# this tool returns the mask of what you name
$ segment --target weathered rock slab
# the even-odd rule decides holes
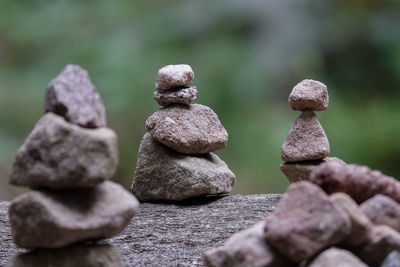
[[[313,80],[309,79],[306,79],[297,84],[293,89],[290,95],[288,100],[291,108],[294,110],[304,111],[307,110],[320,111],[328,109],[329,99],[327,88],[326,85],[318,81]]]
[[[154,98],[160,106],[168,106],[172,104],[184,104],[188,105],[194,102],[197,98],[197,88],[194,86],[190,86],[192,87],[173,89],[174,90],[160,91],[155,91],[154,94]]]
[[[347,267],[345,266],[352,267],[369,267],[353,254],[349,251],[337,248],[331,248],[322,252],[308,267]]]
[[[158,70],[158,73],[155,86],[157,90],[166,90],[175,88],[187,86],[191,84],[194,78],[194,73],[192,69],[189,65],[185,64],[179,64],[177,65],[168,65]]]

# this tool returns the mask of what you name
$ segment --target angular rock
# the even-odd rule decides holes
[[[194,74],[192,69],[189,65],[185,64],[179,64],[177,65],[168,65],[158,70],[158,73],[155,86],[157,90],[166,90],[174,88],[187,86],[191,84],[194,78]]]
[[[288,190],[278,205],[277,209],[266,218],[265,231],[265,236],[269,244],[294,261],[299,262],[309,258],[326,248],[342,241],[351,232],[351,223],[349,217],[344,211],[331,201],[327,195],[319,188],[311,183],[305,181],[296,183],[290,185]]]
[[[379,194],[367,200],[361,204],[360,208],[373,223],[379,225],[385,225],[389,226],[395,230],[400,232],[400,205],[395,201],[389,197]]]
[[[277,252],[270,248],[265,240],[263,231],[265,223],[261,222],[248,229],[236,233],[228,239],[224,245],[207,251],[204,253],[205,267],[228,267],[232,266],[241,267],[274,267],[295,266],[295,264],[286,259]]]
[[[329,102],[329,98],[326,85],[318,81],[313,80],[309,79],[306,79],[297,84],[293,89],[290,95],[288,100],[291,108],[294,110],[304,111],[307,110],[319,111],[326,110],[328,107]]]
[[[311,179],[310,178],[311,172],[324,163],[333,164],[347,164],[340,159],[336,157],[327,157],[321,160],[310,161],[292,162],[285,162],[280,165],[280,169],[288,179],[290,183],[307,180]]]
[[[354,249],[354,253],[363,261],[369,265],[367,266],[379,266],[392,251],[400,251],[400,234],[396,231],[388,226],[384,225],[380,225],[374,227],[371,232],[368,240],[367,244],[359,248]]]
[[[368,266],[364,263],[352,253],[346,250],[335,248],[331,248],[322,252],[309,266],[310,267],[338,267],[342,266],[343,267],[347,266],[350,267],[366,267]]]
[[[347,247],[355,247],[366,243],[368,239],[369,234],[373,226],[371,222],[365,214],[360,210],[358,206],[347,194],[341,193],[335,193],[330,196],[332,201],[340,206],[348,215],[350,219],[351,223],[351,231],[349,235],[341,242],[341,245]]]
[[[46,113],[38,122],[24,143],[18,151],[10,174],[10,183],[17,186],[28,186],[34,188],[48,187],[53,188],[80,187],[90,187],[100,183],[112,177],[118,164],[118,137],[110,128],[86,129],[67,122],[61,117],[53,113]]]
[[[381,267],[399,267],[400,265],[400,252],[398,251],[393,251],[388,255],[382,264]]]
[[[328,156],[330,152],[330,148],[327,136],[317,118],[316,114],[312,111],[304,111],[295,121],[286,138],[282,146],[281,153],[281,159],[286,162],[291,162],[322,159]]]
[[[222,149],[226,146],[228,139],[228,134],[215,113],[209,107],[198,104],[192,104],[190,105],[173,105],[159,110],[149,117],[146,122],[147,129],[153,138],[167,146],[181,153],[188,154],[200,154],[212,152]]]
[[[192,87],[181,88],[165,91],[155,91],[154,94],[154,98],[160,106],[168,106],[172,104],[184,104],[188,105],[194,102],[197,98],[197,88],[194,86],[190,86]]]
[[[48,190],[32,191],[16,198],[12,203],[9,209],[9,220],[11,227],[12,236],[15,244],[20,247],[29,249],[36,248],[57,248],[71,244],[79,241],[88,240],[95,240],[113,237],[121,232],[128,224],[133,216],[137,213],[139,204],[135,198],[121,186],[107,180],[94,188],[84,189],[54,190]]]
[[[106,119],[105,108],[101,98],[95,87],[91,81],[87,71],[79,66],[70,64],[66,66],[62,72],[54,79],[50,83],[47,88],[45,100],[45,111],[55,113],[63,117],[70,122],[86,128],[94,128],[107,126]]]
[[[216,155],[212,153],[195,156],[183,155],[159,143],[151,137],[149,133],[145,133],[140,145],[137,165],[131,189],[134,195],[141,201],[171,200],[176,201],[198,196],[222,194],[229,193],[233,188],[235,181],[235,175],[231,172],[226,164]]]

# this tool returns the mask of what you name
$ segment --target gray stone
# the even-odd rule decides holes
[[[295,121],[286,138],[282,146],[281,153],[281,159],[287,162],[291,162],[322,159],[328,156],[330,152],[330,148],[328,139],[316,115],[313,111],[304,111]]]
[[[294,162],[285,162],[280,165],[280,169],[287,178],[291,184],[299,181],[310,180],[310,178],[312,171],[319,167],[319,166],[324,163],[336,165],[334,164],[346,164],[344,161],[336,157],[327,157],[321,160],[308,161]]]
[[[388,255],[381,266],[382,267],[400,267],[400,252],[398,251],[393,251]]]
[[[69,122],[88,128],[106,127],[106,118],[105,109],[101,97],[92,83],[87,71],[79,66],[70,64],[66,66],[62,72],[54,79],[50,83],[47,88],[45,100],[45,111],[55,113],[63,117]]]
[[[341,245],[347,247],[354,247],[359,246],[366,243],[368,239],[369,234],[373,226],[371,222],[365,214],[360,210],[358,206],[347,194],[341,193],[335,193],[330,196],[332,201],[340,206],[348,215],[351,221],[351,231],[349,235],[342,241]]]
[[[194,102],[197,98],[197,88],[194,86],[190,86],[192,87],[181,88],[165,91],[155,91],[154,94],[154,98],[160,106],[168,106],[172,104],[184,104],[188,105]]]
[[[127,225],[138,210],[138,201],[128,192],[121,186],[112,182],[106,181],[93,188],[85,189],[53,190],[49,190],[31,191],[16,198],[12,203],[9,209],[9,218],[13,240],[16,245],[23,248],[59,248],[79,241],[88,240],[95,240],[113,237],[121,232]]]
[[[192,156],[181,154],[159,143],[152,138],[149,133],[145,133],[140,145],[137,165],[131,189],[134,195],[141,201],[170,200],[181,200],[194,197],[229,193],[232,189],[236,180],[235,175],[231,172],[226,164],[216,155],[212,153]]]
[[[266,218],[265,231],[265,236],[269,245],[275,248],[295,262],[299,262],[309,258],[326,248],[342,241],[351,232],[351,224],[349,216],[340,208],[330,200],[328,196],[317,186],[306,181],[291,184],[288,190],[278,205],[276,210]]]
[[[110,128],[86,129],[67,122],[61,117],[53,113],[46,113],[38,122],[22,146],[18,151],[10,175],[10,183],[19,186],[29,186],[33,188],[47,187],[54,188],[79,187],[90,187],[100,183],[112,177],[118,164],[118,137]]]
[[[308,267],[369,267],[364,263],[352,253],[346,250],[335,248],[331,248],[322,252]]]
[[[309,79],[306,79],[297,84],[293,89],[289,97],[289,103],[291,108],[295,110],[305,111],[306,110],[320,111],[328,109],[329,98],[326,85],[318,81],[313,80]]]
[[[360,207],[362,211],[366,214],[373,223],[379,225],[387,225],[397,231],[400,231],[400,205],[395,201],[391,198],[384,195],[379,194],[362,203]]]
[[[275,267],[294,266],[295,264],[286,259],[278,253],[270,248],[265,240],[263,231],[265,223],[261,222],[247,229],[236,233],[228,239],[224,245],[207,251],[204,254],[205,266],[210,267],[269,267]]]
[[[159,110],[149,117],[146,122],[146,126],[153,138],[167,146],[181,153],[188,154],[201,154],[211,152],[222,149],[226,146],[228,139],[228,134],[215,113],[209,107],[198,104],[192,104],[190,105],[173,105]]]
[[[158,70],[158,73],[155,86],[157,90],[166,90],[174,88],[187,86],[191,84],[194,78],[194,74],[192,69],[189,65],[185,64],[179,64],[177,65],[168,65]]]

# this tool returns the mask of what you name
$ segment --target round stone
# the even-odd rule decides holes
[[[303,111],[308,110],[318,111],[327,110],[329,102],[329,98],[326,85],[318,81],[313,80],[309,79],[306,79],[297,84],[293,89],[289,97],[289,103],[291,108],[295,110]]]
[[[194,73],[192,69],[189,65],[185,64],[180,64],[178,65],[168,65],[158,70],[158,73],[155,86],[157,90],[166,90],[190,85],[194,78]]]

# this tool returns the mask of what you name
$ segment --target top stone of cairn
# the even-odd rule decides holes
[[[181,87],[189,86],[192,82],[194,78],[194,74],[192,69],[189,65],[185,64],[180,64],[178,65],[168,65],[158,70],[158,73],[155,86],[159,90],[166,90]]]
[[[290,107],[294,110],[304,111],[307,110],[319,111],[326,110],[328,107],[329,102],[329,98],[326,85],[318,81],[313,80],[309,79],[306,79],[297,84],[293,89],[289,97],[289,101]]]

